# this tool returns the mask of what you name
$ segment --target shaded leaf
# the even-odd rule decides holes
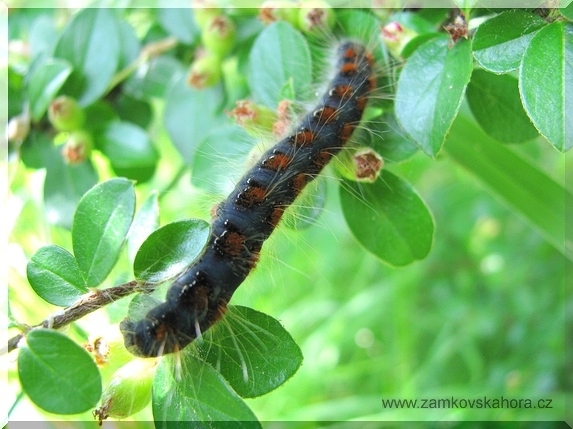
[[[224,95],[220,87],[215,87],[203,90],[196,90],[189,87],[186,82],[186,78],[184,75],[171,89],[167,95],[164,116],[165,126],[173,142],[187,164],[191,164],[197,146],[215,129],[228,120],[221,110],[224,99]]]
[[[395,266],[402,266],[423,258],[429,253],[432,243],[434,227],[432,217],[427,207],[410,185],[384,169],[377,181],[371,184],[358,183],[345,180],[340,188],[341,205],[344,215],[352,233],[365,248],[379,258],[388,263]]]
[[[41,166],[46,167],[46,177],[44,183],[44,201],[46,213],[46,217],[51,224],[61,226],[68,229],[72,228],[73,215],[82,196],[93,186],[97,183],[98,179],[97,173],[90,159],[78,165],[69,165],[64,162],[61,152],[61,147],[50,146],[50,151],[45,153],[40,162],[46,162]]]
[[[148,135],[144,130],[132,123],[123,121],[113,121],[105,126],[105,127],[96,137],[96,145],[109,159],[113,168],[118,175],[142,182],[151,178],[154,172],[156,164],[158,160],[158,153],[156,149]]]
[[[478,122],[489,135],[502,142],[509,143],[517,143],[526,141],[537,137],[538,133],[523,109],[519,94],[518,83],[517,79],[509,75],[497,75],[481,70],[475,70],[467,89],[467,99],[472,112]]]

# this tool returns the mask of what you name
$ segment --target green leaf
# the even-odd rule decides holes
[[[31,57],[35,59],[41,56],[47,57],[52,54],[55,45],[58,39],[58,31],[56,27],[56,21],[53,16],[44,15],[36,18],[31,25],[28,38],[30,47]]]
[[[254,397],[263,395],[277,388],[293,376],[302,363],[303,358],[301,350],[290,335],[277,320],[265,314],[246,307],[238,306],[231,306],[224,320],[213,327],[211,336],[205,336],[203,342],[197,342],[196,346],[201,358],[216,368],[237,393],[242,397]]]
[[[36,252],[27,265],[27,278],[35,292],[46,301],[52,304],[64,307],[69,305],[76,301],[80,296],[89,290],[86,286],[75,259],[68,251],[58,246],[50,245],[41,248]]]
[[[477,121],[490,136],[504,143],[515,143],[524,142],[537,137],[538,133],[523,109],[519,94],[518,83],[517,79],[510,75],[497,75],[481,70],[475,70],[467,89],[467,99],[472,112]]]
[[[432,217],[425,204],[411,186],[390,172],[383,170],[378,180],[371,184],[353,182],[345,180],[340,188],[341,205],[347,222],[353,234],[362,245],[370,252],[391,265],[400,266],[422,259],[429,253],[431,247],[434,227]]]
[[[53,145],[53,141],[46,133],[32,130],[24,141],[21,147],[21,158],[25,165],[30,168],[40,169],[50,165],[50,162],[53,158],[56,151]]]
[[[135,205],[135,194],[132,182],[123,178],[115,178],[97,185],[85,194],[80,201],[74,216],[72,232],[72,238],[74,253],[80,269],[88,286],[93,287],[102,283],[116,263],[133,218]]]
[[[184,75],[173,87],[167,95],[164,116],[165,126],[173,142],[187,164],[191,164],[197,146],[215,129],[227,122],[226,115],[222,115],[221,108],[224,101],[224,95],[219,86],[202,90],[196,90],[189,87],[186,82],[186,78]]]
[[[151,105],[147,102],[134,98],[127,94],[123,93],[117,100],[116,105],[117,112],[121,120],[132,123],[145,130],[150,124],[153,118],[153,111]]]
[[[141,48],[139,40],[132,26],[124,21],[119,21],[118,24],[119,38],[121,46],[117,70],[121,70],[127,67],[137,59]]]
[[[401,74],[398,82],[395,105],[395,112],[398,121],[404,129],[422,149],[425,153],[431,156],[436,156],[440,149],[447,133],[459,109],[472,69],[472,63],[470,43],[463,39],[451,47],[449,38],[445,35],[430,40],[416,49],[408,59]]]
[[[188,45],[193,43],[200,33],[194,18],[192,8],[188,7],[181,8],[173,7],[165,7],[157,9],[157,18],[162,27],[171,35]]]
[[[69,165],[64,162],[61,152],[61,148],[50,146],[50,152],[46,153],[42,161],[48,161],[42,166],[46,167],[46,177],[44,183],[44,201],[47,218],[50,224],[57,225],[70,229],[73,221],[73,214],[82,196],[93,186],[97,183],[98,177],[93,165],[89,160],[83,163],[76,165]]]
[[[26,345],[20,348],[18,359],[18,371],[20,382],[24,391],[36,405],[48,412],[59,414],[77,414],[88,410],[96,405],[102,393],[100,373],[93,359],[84,349],[64,335],[54,330],[36,329],[28,333],[26,337]]]
[[[382,156],[385,162],[392,162],[396,163],[404,161],[414,155],[419,149],[415,143],[403,130],[397,122],[395,115],[392,113],[387,113],[372,120],[364,122],[358,130],[353,134],[352,139],[373,149]]]
[[[535,33],[547,23],[539,16],[522,10],[509,10],[501,13],[487,20],[478,27],[473,38],[473,49],[475,58],[485,69],[497,73],[505,73],[518,68],[525,51]]]
[[[327,189],[326,182],[323,177],[319,177],[307,185],[301,195],[299,195],[295,201],[284,214],[281,224],[291,229],[300,230],[307,228],[313,225],[323,211],[326,203],[327,193]]]
[[[149,99],[154,97],[163,98],[169,89],[175,85],[182,77],[185,73],[185,68],[176,58],[163,55],[152,59],[141,66],[126,81],[124,85],[125,93],[135,98],[144,100]]]
[[[28,88],[28,95],[30,103],[30,110],[31,116],[34,121],[38,121],[45,113],[50,103],[54,98],[72,71],[71,64],[64,60],[50,59],[34,69],[29,79]]]
[[[233,190],[240,176],[247,168],[247,157],[251,150],[256,150],[254,138],[248,135],[245,130],[237,125],[218,127],[200,144],[193,159],[191,182],[197,188],[213,193],[221,193],[228,194]],[[240,170],[238,166],[242,161],[243,169],[233,176],[230,172]]]
[[[121,49],[118,20],[112,10],[105,8],[86,8],[77,13],[64,30],[55,48],[54,56],[69,61],[73,67],[73,71],[62,91],[67,95],[77,98],[81,105],[86,106],[97,100],[101,95],[105,93],[118,67]]]
[[[112,167],[118,175],[142,182],[150,179],[153,175],[158,159],[158,153],[147,133],[139,127],[131,123],[122,121],[115,121],[108,124],[101,132],[97,134],[95,141],[97,146],[109,159]]]
[[[573,23],[559,22],[554,23],[540,30],[531,41],[524,55],[520,71],[520,92],[525,109],[537,129],[557,149],[563,152],[573,148]]]
[[[136,215],[131,226],[128,237],[128,253],[131,260],[134,260],[136,254],[141,245],[149,235],[159,227],[159,206],[157,192],[153,192],[142,205]]]
[[[312,80],[312,67],[310,50],[303,36],[291,26],[284,22],[276,22],[265,28],[256,39],[249,56],[249,67],[247,77],[253,96],[256,101],[269,106],[275,108],[280,100],[281,89],[291,79],[297,101],[308,97],[308,93]]]
[[[255,415],[239,396],[232,390],[219,373],[209,365],[189,354],[182,354],[180,367],[184,372],[178,373],[171,359],[163,359],[158,366],[152,389],[152,406],[156,429],[165,429],[189,427],[189,422],[196,422],[194,427],[203,428],[214,427],[212,422],[217,422],[216,427],[260,428]]]
[[[475,175],[506,202],[524,216],[545,238],[549,242],[571,260],[573,260],[573,229],[569,227],[568,208],[573,207],[573,195],[537,168],[488,136],[474,124],[464,117],[460,117],[454,124],[446,144],[446,151],[452,158]]]
[[[85,130],[90,132],[95,135],[107,126],[110,122],[119,120],[119,118],[115,108],[108,102],[104,100],[100,100],[85,108],[84,110],[86,118],[84,126]]]
[[[185,270],[196,258],[201,252],[206,244],[210,229],[208,223],[199,219],[189,219],[171,223],[153,232],[142,244],[135,258],[134,265],[134,274],[138,280],[147,282],[158,283],[174,277]]]

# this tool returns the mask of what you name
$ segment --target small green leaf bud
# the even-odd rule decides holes
[[[145,408],[151,399],[151,388],[157,364],[157,359],[136,359],[129,362],[116,371],[102,394],[101,407],[93,411],[94,417],[98,418],[100,424],[109,417],[121,419],[129,416]]]
[[[48,117],[50,122],[57,131],[73,131],[81,128],[84,123],[85,117],[84,111],[78,104],[76,100],[70,97],[64,96],[60,96],[52,101],[48,109]]]

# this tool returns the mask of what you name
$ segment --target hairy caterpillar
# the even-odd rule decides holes
[[[166,301],[149,311],[144,319],[136,322],[126,319],[120,325],[126,347],[136,355],[150,357],[179,351],[221,318],[233,293],[255,266],[264,241],[269,237],[279,222],[286,208],[291,205],[306,185],[315,178],[334,155],[340,151],[360,121],[368,99],[375,86],[373,57],[361,44],[351,41],[343,41],[338,48],[336,72],[318,106],[304,117],[294,133],[285,138],[263,154],[261,158],[240,180],[227,199],[218,206],[206,247],[195,263],[177,278],[168,291]]]

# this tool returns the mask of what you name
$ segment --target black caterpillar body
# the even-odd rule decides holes
[[[168,291],[166,301],[149,311],[144,319],[136,322],[126,319],[120,325],[126,347],[136,355],[150,357],[179,351],[222,317],[234,292],[256,265],[262,245],[278,224],[284,211],[295,200],[307,183],[314,179],[328,162],[343,146],[359,123],[370,93],[374,89],[373,58],[362,45],[351,41],[344,41],[338,46],[337,71],[317,108],[305,116],[293,134],[283,139],[261,157],[260,161],[243,176],[227,199],[220,204],[212,224],[210,236],[203,252],[191,266],[177,278]]]

